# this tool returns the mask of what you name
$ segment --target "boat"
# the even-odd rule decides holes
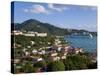
[[[91,34],[89,34],[90,38],[93,38],[93,35]]]

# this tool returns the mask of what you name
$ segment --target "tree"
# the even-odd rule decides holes
[[[88,65],[88,69],[96,69],[97,67],[97,62],[89,64]]]
[[[65,69],[65,64],[64,66],[63,62],[59,61],[54,61],[56,62],[52,62],[48,64],[48,71],[64,71]]]
[[[75,56],[67,56],[66,60],[64,62],[66,70],[77,70],[80,69],[78,70],[83,69],[88,69],[88,64],[90,64],[90,61],[88,57],[86,57],[78,55],[73,55]]]
[[[42,68],[46,66],[46,62],[44,61],[40,61],[35,63],[34,62],[34,67]]]
[[[64,63],[65,65],[65,69],[68,70],[75,70],[76,69],[75,65],[74,65],[72,60],[68,58],[67,58]]]
[[[34,72],[34,68],[32,63],[30,62],[28,62],[24,64],[22,68],[23,68],[23,72],[28,73]]]

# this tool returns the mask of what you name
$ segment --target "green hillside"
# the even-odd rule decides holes
[[[70,30],[66,28],[65,30],[64,28],[60,28],[55,26],[48,23],[44,23],[34,19],[30,19],[19,24],[19,23],[12,23],[12,25],[11,26],[16,26],[14,27],[15,29],[14,30],[21,30],[21,31],[24,31],[25,30],[25,31],[45,32],[48,33],[49,35],[58,35],[59,36],[67,35],[68,34],[78,33],[80,35],[80,34],[82,35],[83,34],[83,32],[89,32],[90,33],[89,31],[86,31],[86,30],[77,30],[77,29],[70,29]],[[96,32],[91,32],[92,34],[97,35],[97,33]],[[12,28],[13,28],[13,27]]]

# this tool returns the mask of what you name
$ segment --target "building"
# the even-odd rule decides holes
[[[50,55],[51,56],[57,56],[59,54],[55,52],[51,52]]]
[[[34,41],[30,41],[32,46],[33,45],[36,43]]]
[[[13,49],[14,48],[22,47],[22,45],[14,43],[13,45]]]
[[[20,31],[14,30],[13,32],[12,30],[12,35],[22,35],[24,34]]]
[[[19,59],[14,59],[13,62],[15,64],[20,63],[21,60]]]
[[[35,34],[31,33],[33,34],[29,33],[22,34],[25,36],[35,36]]]
[[[61,59],[66,59],[66,56],[64,54],[62,57],[61,55]]]
[[[41,55],[42,55],[46,53],[45,50],[42,50],[37,53]]]
[[[83,49],[81,48],[75,48],[75,54],[82,53],[83,53]]]
[[[57,51],[61,51],[62,47],[58,47]]]
[[[38,32],[29,31],[28,32],[23,34],[25,36],[36,36],[36,33]]]
[[[43,61],[43,58],[39,57],[37,57],[31,56],[33,62],[36,62]]]
[[[48,58],[52,61],[56,61],[60,60],[60,57],[58,56],[55,56]]]
[[[69,52],[64,51],[63,50],[62,55],[66,56],[68,53]]]
[[[45,37],[47,36],[47,33],[36,33],[36,36]]]
[[[57,45],[61,43],[62,42],[58,39],[55,39],[55,45]]]
[[[38,58],[37,61],[43,61],[43,58]]]
[[[35,36],[35,34],[31,34],[25,33],[24,36]]]
[[[38,51],[34,49],[35,50],[32,50],[33,55],[34,54],[37,54],[38,52]]]
[[[30,36],[34,36],[32,37],[36,36],[41,37],[46,37],[47,35],[47,33],[40,33],[31,31],[25,32],[23,32],[15,30],[14,31],[13,30],[11,34],[14,35],[19,35]]]
[[[30,56],[30,52],[26,51],[25,52],[25,56]]]

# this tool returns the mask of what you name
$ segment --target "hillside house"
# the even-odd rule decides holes
[[[37,33],[36,36],[41,37],[46,37],[47,35],[47,33]]]
[[[13,33],[11,34],[16,35],[20,35],[24,34],[20,31],[15,30],[11,32]]]

